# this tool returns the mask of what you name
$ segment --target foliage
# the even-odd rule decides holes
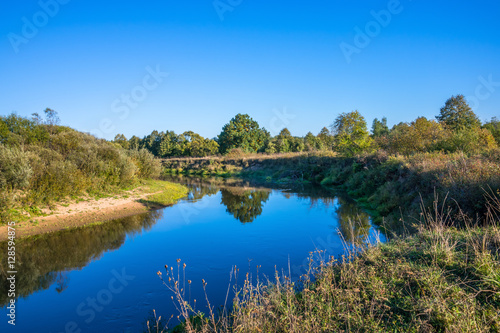
[[[483,127],[485,129],[489,130],[495,139],[498,145],[499,144],[500,146],[500,121],[495,117],[493,117],[490,121],[485,123]]]
[[[455,152],[460,151],[469,154],[477,154],[491,150],[498,147],[497,143],[489,130],[484,128],[474,127],[476,128],[462,128],[451,133],[437,146],[447,152]]]
[[[388,118],[384,117],[380,120],[377,119],[379,118],[375,118],[372,125],[372,136],[376,138],[378,137],[387,136],[389,133],[389,129],[387,125],[387,119]]]
[[[481,123],[468,104],[465,99],[464,95],[457,95],[453,96],[446,101],[445,106],[442,107],[438,116],[436,116],[437,120],[443,123],[447,126],[453,130],[457,130],[463,128],[469,128],[479,127]]]
[[[130,147],[130,143],[127,139],[123,134],[117,134],[114,139],[113,142],[116,143],[121,146],[121,147],[125,149],[129,149]]]
[[[333,145],[334,139],[329,130],[325,127],[323,127],[320,132],[317,136],[321,143],[325,150],[331,150],[333,149]]]
[[[277,152],[282,153],[286,153],[292,151],[291,144],[292,138],[291,134],[287,128],[284,128],[275,139],[274,141],[276,145]]]
[[[149,179],[153,178],[154,179],[159,177],[161,172],[161,164],[159,160],[154,158],[154,156],[150,152],[145,149],[138,150],[129,150],[128,154],[134,163],[138,170],[138,176],[141,178]]]
[[[177,157],[181,156],[198,157],[202,157],[216,154],[219,147],[216,141],[212,139],[208,139],[204,138],[198,134],[191,131],[187,131],[179,135],[172,131],[161,132],[155,131],[141,139],[135,136],[133,136],[128,142],[129,149],[136,150],[144,148],[157,157]],[[116,139],[115,137],[115,142],[119,143]]]
[[[0,143],[11,146],[18,146],[26,144],[42,144],[47,142],[49,137],[47,126],[39,125],[34,121],[18,116],[14,113],[9,115],[0,117]]]
[[[343,113],[339,115],[331,126],[331,130],[334,135],[334,149],[345,156],[352,156],[370,150],[372,142],[368,132],[366,122],[363,116],[357,111],[353,111],[348,113]]]
[[[439,123],[433,120],[428,120],[424,117],[420,117],[409,124],[406,123],[402,123],[395,125],[388,136],[385,148],[392,153],[399,153],[405,155],[421,152],[432,151],[437,149],[440,142],[447,137],[448,133]]]
[[[49,204],[69,196],[90,195],[117,190],[129,186],[141,178],[159,177],[161,164],[147,150],[125,151],[119,143],[111,143],[57,124],[59,120],[56,111],[47,109],[45,113],[47,120],[35,114],[31,120],[13,114],[0,118],[0,197],[10,197],[11,199],[0,205],[0,215],[5,216],[12,207],[31,207],[41,204]],[[15,195],[16,191],[23,191],[21,195]],[[125,142],[119,136],[118,141]]]
[[[8,190],[24,189],[29,186],[30,179],[33,173],[33,172],[29,164],[29,156],[19,148],[15,147],[9,148],[1,144],[0,145],[0,188]]]
[[[269,133],[264,129],[259,127],[259,124],[246,114],[237,114],[229,123],[224,126],[218,137],[218,141],[220,153],[224,154],[233,148],[240,148],[247,152],[257,152],[263,150],[265,144],[269,137]]]
[[[319,137],[315,136],[310,132],[308,132],[304,138],[304,149],[307,151],[320,151],[324,149],[324,145],[322,141]]]

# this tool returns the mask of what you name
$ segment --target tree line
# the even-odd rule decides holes
[[[468,104],[463,95],[457,95],[448,99],[434,120],[421,117],[409,123],[402,122],[389,128],[385,117],[374,120],[370,132],[364,117],[357,111],[339,114],[329,127],[323,127],[319,133],[315,135],[309,131],[304,137],[293,136],[287,128],[282,129],[280,133],[274,137],[247,114],[238,114],[227,123],[216,138],[209,139],[191,131],[178,134],[172,131],[161,132],[155,131],[141,139],[135,135],[128,140],[123,134],[118,134],[113,141],[128,150],[146,149],[159,158],[180,157],[202,157],[219,154],[237,153],[278,153],[324,151],[333,151],[345,156],[352,156],[381,149],[394,154],[410,155],[414,153],[435,151],[452,152],[460,151],[471,154],[485,151],[497,148],[500,143],[500,121],[495,117],[483,125]]]

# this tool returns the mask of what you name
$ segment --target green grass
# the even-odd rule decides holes
[[[149,206],[167,206],[171,205],[175,203],[180,199],[188,195],[188,190],[185,186],[165,181],[157,180],[147,180],[142,183],[141,190],[144,193],[155,193],[150,195],[145,199],[139,200],[143,203]]]

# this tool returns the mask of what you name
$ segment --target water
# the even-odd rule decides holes
[[[153,309],[165,318],[175,315],[171,322],[176,322],[177,312],[171,299],[172,294],[162,283],[156,272],[165,272],[164,265],[177,267],[177,259],[186,264],[185,274],[180,273],[181,284],[188,279],[193,281],[186,297],[197,301],[197,308],[203,311],[206,307],[201,279],[206,280],[208,296],[212,304],[218,306],[224,303],[230,280],[230,273],[235,264],[239,269],[239,283],[248,271],[254,276],[258,275],[272,277],[276,269],[296,279],[305,272],[305,263],[310,251],[326,250],[328,255],[338,255],[344,252],[343,237],[348,243],[365,236],[375,239],[377,233],[368,215],[359,209],[354,202],[339,197],[321,187],[312,186],[294,189],[258,188],[237,180],[203,181],[192,178],[175,179],[190,187],[190,196],[171,207],[98,225],[55,233],[17,241],[17,292],[20,296],[16,303],[16,327],[7,324],[6,244],[0,244],[0,254],[3,275],[0,293],[1,315],[0,332],[142,332],[146,321]],[[357,221],[352,229],[348,221]],[[380,234],[381,242],[386,239]]]

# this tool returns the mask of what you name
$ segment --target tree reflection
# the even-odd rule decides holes
[[[338,198],[338,202],[339,204],[336,209],[336,213],[339,223],[339,228],[342,235],[347,242],[355,244],[358,244],[366,240],[369,235],[370,227],[370,219],[369,215],[361,210],[354,201],[343,199],[345,198]]]
[[[242,223],[246,223],[254,221],[254,219],[262,213],[263,204],[269,199],[270,191],[268,190],[250,190],[242,188],[231,188],[227,188],[221,189],[221,203],[226,206],[226,211],[231,214]]]
[[[92,261],[100,258],[105,252],[121,247],[127,236],[139,234],[144,230],[150,230],[162,216],[162,211],[158,210],[92,226],[62,231],[50,234],[18,240],[16,247],[16,266],[17,274],[16,286],[17,296],[26,297],[37,291],[47,289],[54,284],[58,293],[62,292],[68,287],[69,281],[67,271],[84,267]],[[4,257],[7,252],[7,242],[2,242],[0,246],[1,275],[0,288],[0,306],[6,306],[9,301],[7,296],[8,284],[5,274],[9,270],[7,266],[7,258]]]

